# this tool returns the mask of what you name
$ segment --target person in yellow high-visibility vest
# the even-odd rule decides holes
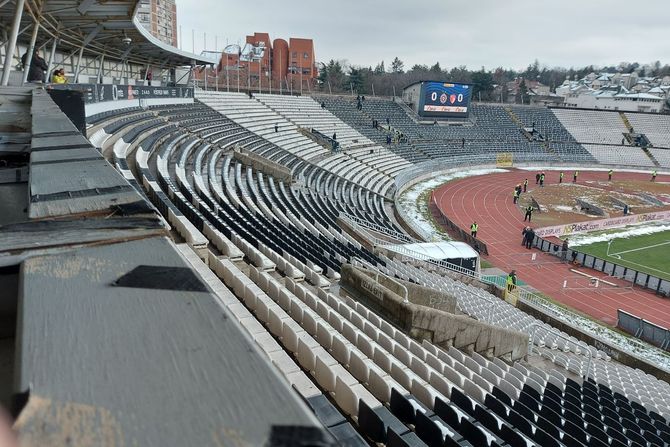
[[[478,237],[477,236],[478,229],[478,225],[476,221],[474,222],[473,222],[470,228],[471,232],[471,236],[474,238]]]
[[[609,169],[608,174],[608,181],[611,181],[612,180],[613,170],[611,169]]]
[[[506,281],[507,289],[508,293],[510,293],[514,291],[516,287],[517,281],[516,271],[512,270],[508,275]]]

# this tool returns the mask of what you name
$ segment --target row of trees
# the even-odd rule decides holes
[[[507,92],[505,88],[496,90],[496,86],[503,86],[508,82],[520,77],[529,80],[536,80],[549,87],[553,90],[567,79],[579,79],[592,72],[616,72],[629,73],[636,72],[641,76],[663,76],[670,75],[670,65],[662,65],[658,61],[645,65],[623,62],[616,66],[602,67],[587,66],[580,69],[556,67],[550,68],[541,64],[537,59],[523,71],[499,67],[493,70],[487,70],[483,67],[478,70],[471,70],[464,66],[460,66],[449,69],[442,68],[438,62],[431,66],[423,65],[415,65],[408,69],[397,56],[387,68],[383,60],[373,68],[350,65],[345,61],[335,60],[320,64],[319,87],[324,92],[372,94],[390,96],[395,93],[399,95],[403,87],[417,81],[433,79],[473,84],[473,97],[485,101],[507,100]]]

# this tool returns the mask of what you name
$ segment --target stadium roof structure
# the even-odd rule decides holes
[[[39,24],[39,32],[37,38],[37,45],[43,45],[58,39],[58,48],[62,51],[78,51],[82,49],[84,54],[96,56],[104,55],[108,59],[125,61],[138,64],[160,64],[166,67],[193,65],[209,65],[217,62],[213,58],[183,51],[162,42],[141,25],[136,16],[139,0],[51,0],[47,1],[31,0],[11,0],[0,9],[0,20],[6,23],[11,23],[15,16],[17,3],[25,3],[19,29],[23,32],[19,36],[19,42],[29,42],[35,22]]]

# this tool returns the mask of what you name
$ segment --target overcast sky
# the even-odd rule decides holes
[[[611,65],[624,61],[645,63],[659,60],[663,63],[670,63],[670,30],[668,0],[638,0],[634,2],[615,0],[391,0],[381,1],[359,0],[337,0],[328,2],[316,0],[177,0],[178,24],[183,32],[182,48],[192,50],[192,30],[195,30],[195,51],[200,52],[204,44],[203,32],[207,34],[207,49],[213,49],[217,35],[219,50],[229,43],[244,42],[245,35],[255,32],[269,32],[271,39],[301,37],[314,39],[317,60],[343,59],[354,65],[373,66],[384,59],[387,69],[395,55],[404,61],[406,69],[415,64],[433,65],[437,60],[443,68],[466,65],[470,68],[487,67],[524,68],[535,59],[548,66],[580,67],[587,65]]]

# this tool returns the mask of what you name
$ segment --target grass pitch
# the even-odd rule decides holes
[[[599,242],[576,247],[577,250],[623,266],[632,268],[670,281],[670,230],[656,233],[613,239],[609,242]]]

